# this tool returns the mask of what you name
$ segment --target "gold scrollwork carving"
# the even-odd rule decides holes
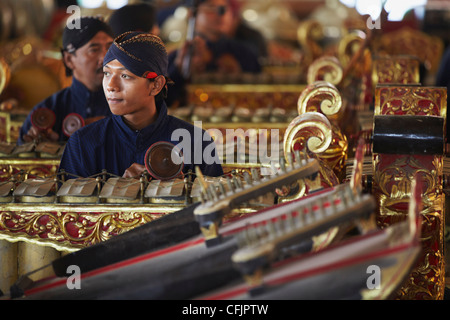
[[[436,230],[442,230],[443,221],[442,206],[435,205],[435,208],[429,208],[421,212],[422,222],[420,242],[421,240],[421,255],[410,275],[406,280],[402,287],[397,291],[394,298],[405,300],[418,300],[443,299],[444,291],[444,285],[445,265],[441,262],[444,260],[443,255],[443,232]],[[390,225],[404,219],[406,215],[398,214],[383,218],[389,218],[389,222],[385,225]],[[436,202],[441,202],[443,199],[443,195],[439,195]]]
[[[17,174],[31,176],[51,176],[55,174],[58,168],[59,164],[59,159],[29,158],[4,158],[0,160],[0,180],[8,180]]]
[[[338,114],[342,107],[342,98],[337,88],[331,83],[324,81],[316,81],[305,88],[300,95],[297,103],[297,107],[299,115],[309,112],[319,112],[324,114],[331,121],[337,121]]]
[[[420,62],[416,57],[408,56],[391,56],[386,57],[378,57],[373,60],[372,79],[374,85],[381,84],[419,84],[420,80],[419,66]]]
[[[342,66],[345,67],[349,64],[353,56],[359,51],[366,39],[366,35],[363,31],[359,30],[354,31],[349,33],[342,38],[338,45],[338,53],[337,51],[338,58]]]
[[[378,225],[383,228],[405,219],[409,200],[411,196],[411,185],[412,177],[417,176],[422,188],[421,202],[422,208],[420,212],[422,218],[420,239],[422,248],[421,256],[404,285],[396,294],[398,299],[442,299],[444,282],[443,243],[443,226],[444,222],[443,213],[444,204],[441,179],[443,170],[443,161],[442,156],[396,155],[374,154],[373,162],[374,168],[374,193],[378,200],[379,210],[377,221]]]
[[[404,206],[408,203],[410,196],[410,192],[411,182],[414,176],[417,174],[423,187],[422,191],[423,195],[422,199],[424,210],[429,207],[432,207],[435,202],[437,194],[441,193],[441,184],[438,183],[437,178],[442,171],[442,166],[439,161],[434,160],[434,169],[425,168],[423,164],[414,156],[408,156],[397,158],[389,165],[381,167],[377,156],[374,157],[374,179],[377,183],[377,189],[379,190],[381,214],[392,211],[394,215],[399,210],[404,210]]]
[[[2,93],[4,89],[8,86],[10,80],[11,74],[11,72],[9,66],[5,60],[4,58],[0,58],[0,94]]]
[[[319,157],[339,176],[345,164],[347,158],[348,142],[346,137],[340,129],[338,123],[343,114],[343,101],[338,89],[332,84],[325,81],[317,81],[312,84],[307,86],[304,91],[300,94],[298,101],[298,111],[300,115],[310,112],[315,112],[324,114],[331,123],[331,140],[326,150],[316,151],[309,149],[314,153],[320,153]],[[301,141],[297,141],[293,143],[300,143],[301,146]]]
[[[307,84],[312,84],[317,81],[325,81],[334,85],[338,85],[341,81],[343,77],[343,69],[339,61],[336,57],[332,56],[323,56],[313,61],[308,68],[307,73]]]
[[[406,54],[410,54],[418,57],[419,59],[430,72],[436,72],[439,66],[440,61],[444,48],[444,43],[438,36],[431,36],[423,32],[407,27],[405,27],[395,31],[387,33],[377,39],[373,44],[373,51],[379,54],[397,55]]]
[[[284,149],[284,154],[286,159],[289,159],[289,154],[297,150],[303,150],[306,146],[311,153],[320,153],[325,151],[330,145],[332,138],[331,124],[325,116],[316,112],[306,112],[293,119],[286,130],[283,143]]]
[[[35,212],[24,210],[15,210],[14,208],[0,212],[0,222],[1,238],[11,241],[22,240],[41,244],[51,246],[60,250],[66,250],[71,251],[106,240],[112,237],[154,220],[177,209],[172,209],[166,208],[160,212],[149,210],[145,212],[138,208],[123,208],[119,211],[114,208],[99,210],[101,208],[92,208],[92,212],[85,212],[69,211],[65,208],[54,205],[53,209],[50,204],[47,210],[43,210],[39,212]]]
[[[285,132],[283,144],[284,155],[288,162],[290,154],[298,150],[300,151],[307,150],[313,154],[323,165],[320,170],[321,176],[321,184],[330,186],[338,184],[338,180],[332,166],[336,164],[335,159],[330,155],[336,150],[329,148],[333,141],[333,126],[323,114],[316,112],[307,112],[298,116],[292,120]],[[305,190],[305,183],[299,183],[299,190]],[[309,182],[310,186],[307,187],[310,188],[312,182]]]
[[[308,65],[322,54],[322,49],[317,42],[323,38],[323,28],[321,24],[316,20],[304,20],[299,26],[297,30],[297,38],[300,44],[305,52],[305,64]]]

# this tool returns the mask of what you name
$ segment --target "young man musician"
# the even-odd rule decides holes
[[[103,64],[103,88],[110,108],[113,115],[91,124],[76,131],[67,142],[59,168],[77,176],[86,177],[100,173],[104,169],[109,173],[125,177],[136,176],[144,171],[144,159],[147,151],[155,142],[164,141],[177,145],[182,142],[179,135],[173,134],[176,130],[187,133],[182,139],[185,147],[183,151],[184,162],[183,173],[190,169],[195,173],[195,166],[199,166],[203,174],[209,176],[221,176],[223,172],[212,139],[201,129],[202,135],[195,134],[198,129],[191,124],[167,114],[167,108],[163,98],[167,91],[167,83],[171,81],[167,73],[168,60],[166,48],[160,38],[152,34],[134,31],[125,33],[117,37],[106,54]],[[186,141],[190,141],[189,148],[186,148]],[[202,161],[197,161],[200,154]]]

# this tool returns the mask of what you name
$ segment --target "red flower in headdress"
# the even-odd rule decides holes
[[[146,71],[143,76],[145,78],[149,79],[153,79],[157,77],[158,75],[154,72]]]

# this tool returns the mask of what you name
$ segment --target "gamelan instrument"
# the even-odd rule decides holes
[[[185,208],[162,217],[107,240],[66,255],[54,261],[51,266],[57,276],[67,276],[67,267],[71,265],[78,265],[83,273],[113,264],[142,254],[169,247],[200,234],[201,230],[195,216],[195,209],[202,204],[197,202]],[[304,158],[282,171],[276,172],[272,177],[268,178],[255,177],[250,184],[244,184],[235,179],[227,178],[225,183],[221,187],[217,186],[213,197],[219,198],[236,206],[256,196],[256,189],[261,186],[261,192],[266,193],[285,184],[292,184],[298,180],[317,175],[319,168],[317,160]],[[216,219],[220,213],[215,213],[214,218]],[[203,205],[209,205],[209,199]],[[221,213],[225,213],[226,209],[222,209]],[[226,190],[230,185],[232,190]],[[201,197],[208,197],[210,194]],[[209,188],[210,192],[214,188]]]
[[[329,227],[347,219],[370,216],[375,204],[369,195],[348,202],[344,199],[353,199],[349,185],[335,189],[325,190],[317,194],[292,203],[281,204],[236,220],[232,220],[220,228],[222,239],[220,243],[206,245],[203,235],[197,235],[177,244],[147,253],[85,273],[82,277],[83,290],[72,292],[66,288],[66,278],[57,278],[52,282],[36,283],[35,287],[25,292],[25,296],[31,299],[52,299],[63,296],[79,299],[187,299],[240,279],[240,275],[232,259],[244,242],[264,241],[264,232],[269,237],[279,238],[282,234],[287,240],[279,246],[279,252],[273,251],[272,260],[276,261],[297,254],[310,252],[312,245],[311,236],[326,232]],[[293,231],[288,231],[288,222],[292,223]]]
[[[53,263],[54,270],[65,271],[69,265],[83,265],[84,260],[104,260],[106,251],[114,246],[117,254],[124,254],[138,246],[143,249],[139,254],[123,256],[115,261],[84,270],[81,276],[83,290],[70,290],[67,286],[67,278],[63,276],[37,281],[22,292],[26,299],[149,299],[232,298],[236,297],[251,298],[269,297],[274,298],[322,298],[315,290],[307,290],[313,280],[321,283],[341,269],[350,274],[356,269],[350,288],[344,281],[337,281],[326,296],[335,297],[344,290],[342,297],[361,297],[360,292],[366,286],[367,274],[363,276],[361,271],[367,261],[375,263],[381,268],[394,279],[382,294],[388,294],[399,285],[417,256],[417,209],[407,225],[403,224],[381,231],[371,230],[322,250],[313,251],[314,237],[323,234],[329,238],[337,237],[333,227],[345,225],[352,221],[371,221],[376,203],[371,195],[363,194],[351,182],[321,190],[291,202],[283,203],[222,223],[220,218],[238,204],[251,199],[282,185],[315,174],[315,159],[300,160],[297,154],[296,161],[287,166],[281,165],[282,172],[265,181],[248,180],[245,186],[234,185],[232,189],[224,192],[225,185],[215,188],[203,187],[203,201],[150,223],[97,245],[79,251],[70,255],[70,263],[63,257]],[[184,227],[176,222],[169,227],[160,223],[163,219],[177,216],[181,212],[190,217],[191,222],[198,220],[197,232],[176,243],[142,247],[149,244],[146,237],[161,228],[167,231],[182,232]],[[146,234],[137,235],[137,229],[146,229]],[[134,234],[133,242],[129,242],[128,233]],[[244,285],[240,279],[241,273],[247,281]],[[261,193],[255,189],[261,185]],[[297,294],[294,288],[302,288]],[[198,179],[203,179],[200,172]]]
[[[85,126],[85,122],[82,116],[77,113],[69,113],[64,119],[62,125],[62,130],[65,135],[69,137],[76,131],[81,128]]]
[[[78,265],[83,273],[104,266],[150,251],[178,243],[200,233],[199,225],[194,216],[194,210],[200,203],[196,203],[183,209],[131,230],[123,234],[118,235],[110,239],[64,256],[51,264],[57,276],[65,276],[67,267],[74,264]],[[223,194],[219,197],[226,199],[231,198],[236,205],[249,200],[244,197],[236,197],[237,190],[253,196],[256,186],[260,184],[263,191],[267,192],[285,184],[295,183],[297,180],[317,174],[320,167],[316,159],[304,159],[298,164],[293,165],[285,172],[277,172],[272,178],[256,178],[250,187],[230,180],[226,185],[231,185],[233,189],[227,194]],[[137,202],[144,200],[136,195],[145,194],[146,190],[134,188]],[[97,183],[101,182],[100,176],[93,178],[89,178]],[[123,178],[113,177],[109,179],[123,180]],[[136,185],[142,185],[142,178]],[[59,190],[64,190],[64,183]],[[58,200],[65,200],[60,196]],[[58,198],[57,193],[53,197]],[[88,182],[83,178],[84,183]],[[128,182],[128,187],[132,186]],[[103,188],[99,193],[102,194]],[[109,182],[106,180],[105,185]]]
[[[392,226],[388,228],[353,237],[331,245],[323,250],[301,254],[288,259],[280,260],[273,260],[273,253],[279,253],[280,242],[286,241],[285,235],[263,242],[258,241],[252,242],[234,252],[231,259],[244,278],[233,281],[223,287],[195,297],[195,299],[212,300],[224,299],[229,300],[243,300],[256,299],[261,300],[298,299],[302,300],[333,299],[387,299],[393,297],[393,291],[400,286],[416,262],[421,249],[419,241],[420,230],[417,226],[418,216],[417,211],[410,220]],[[271,268],[262,267],[272,260]],[[378,273],[378,278],[370,278]]]
[[[146,168],[148,172],[154,179],[161,180],[168,180],[173,179],[180,175],[183,169],[183,156],[180,150],[176,146],[169,142],[161,141],[157,142],[150,146],[145,155],[144,163]]]
[[[56,116],[54,112],[51,110],[47,108],[39,108],[32,112],[31,117],[31,122],[34,127],[41,131],[44,131],[49,129],[52,128],[56,120]]]

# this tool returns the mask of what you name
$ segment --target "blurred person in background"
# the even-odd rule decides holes
[[[21,128],[17,144],[32,142],[37,139],[52,141],[65,142],[68,138],[63,129],[63,122],[67,115],[74,113],[82,117],[85,125],[100,119],[111,113],[102,88],[103,72],[103,59],[113,40],[112,29],[99,17],[82,17],[78,21],[74,20],[74,24],[66,24],[62,39],[62,57],[67,76],[72,76],[72,84],[68,87],[58,91],[35,106],[28,115]],[[33,112],[40,108],[47,108],[55,113],[55,121],[53,126],[44,131],[33,126],[32,119]],[[81,28],[74,28],[79,22]]]
[[[245,73],[260,73],[262,69],[259,59],[261,53],[257,46],[247,43],[244,32],[238,33],[240,22],[237,7],[233,7],[231,0],[207,0],[199,2],[196,12],[196,19],[194,38],[185,42],[179,49],[172,51],[169,55],[169,75],[174,82],[166,101],[169,106],[185,104],[186,93],[185,87],[191,75],[209,72],[214,72],[230,74]],[[189,70],[185,69],[185,60],[189,60]]]
[[[108,19],[108,23],[112,29],[115,37],[128,31],[138,31],[147,32],[159,36],[160,32],[157,17],[157,10],[155,6],[149,3],[132,3],[115,10]]]

